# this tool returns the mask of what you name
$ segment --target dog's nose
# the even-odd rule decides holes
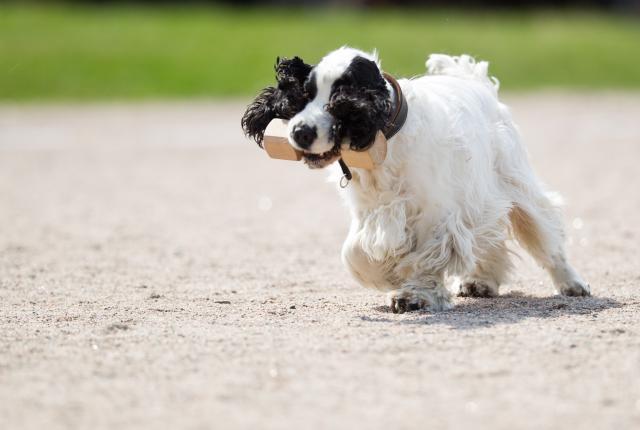
[[[311,127],[305,124],[296,126],[293,130],[293,138],[295,142],[300,148],[305,149],[309,147],[317,137],[316,127]]]

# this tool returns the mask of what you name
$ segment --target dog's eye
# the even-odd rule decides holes
[[[345,74],[336,80],[333,85],[334,88],[346,87],[355,85],[355,81],[351,75],[347,74]]]
[[[314,99],[317,93],[317,88],[315,80],[315,74],[311,73],[309,77],[305,82],[304,84],[304,88],[305,96],[310,100]]]

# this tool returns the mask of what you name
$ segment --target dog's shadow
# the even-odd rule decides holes
[[[483,328],[503,324],[515,324],[527,319],[556,318],[566,315],[595,315],[606,309],[623,307],[621,303],[611,298],[597,297],[588,297],[584,298],[556,296],[548,297],[539,297],[527,296],[517,291],[494,298],[457,298],[453,309],[441,312],[422,311],[410,312],[400,315],[393,315],[389,306],[374,306],[377,316],[361,316],[364,321],[395,323],[400,324],[439,324],[462,330]]]

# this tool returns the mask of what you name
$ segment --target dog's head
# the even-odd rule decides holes
[[[289,119],[288,134],[290,143],[303,152],[305,161],[311,168],[323,168],[339,158],[341,145],[348,145],[351,149],[360,150],[367,148],[373,141],[378,130],[383,129],[391,111],[390,87],[383,76],[375,56],[347,47],[343,47],[326,55],[315,68],[305,65],[304,72],[286,80],[294,84],[282,89],[280,77],[278,81],[278,88],[266,88],[248,109],[243,118],[243,127],[246,133],[260,143],[265,129],[271,118]],[[286,109],[281,108],[281,100],[285,100]],[[297,70],[304,69],[298,65]]]

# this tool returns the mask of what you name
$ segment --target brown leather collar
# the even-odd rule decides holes
[[[401,88],[396,79],[391,75],[385,72],[382,74],[389,84],[393,87],[395,95],[394,100],[395,109],[391,114],[389,119],[386,125],[382,131],[387,139],[389,139],[395,135],[402,127],[406,120],[408,112],[408,105]]]

